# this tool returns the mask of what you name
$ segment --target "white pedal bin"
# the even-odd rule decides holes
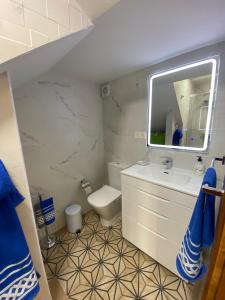
[[[75,233],[81,230],[82,226],[82,219],[81,206],[79,205],[74,204],[69,206],[65,209],[65,214],[66,218],[67,228],[68,232],[73,233]]]

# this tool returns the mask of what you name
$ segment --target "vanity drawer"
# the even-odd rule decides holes
[[[146,229],[151,231],[153,233],[160,236],[162,238],[167,239],[171,242],[176,243],[174,244],[180,245],[182,241],[188,225],[189,219],[188,219],[184,222],[180,224],[174,220],[153,212],[153,211],[150,210],[138,205],[137,210],[137,222],[139,225],[143,225]]]
[[[129,185],[124,184],[122,191],[123,192],[122,199],[122,208],[123,214],[128,215],[134,222],[139,223],[143,225],[150,230],[170,240],[175,243],[180,244],[183,238],[190,220],[192,214],[192,210],[188,208],[173,202],[147,193],[139,190],[135,187],[132,187]]]
[[[187,194],[171,189],[155,184],[142,180],[125,175],[122,175],[121,179],[122,181],[122,186],[125,184],[131,186],[138,188],[137,189],[142,191],[159,197],[165,199],[170,200],[170,201],[186,207],[192,209],[194,208],[196,201],[196,197],[195,197],[191,195]]]
[[[178,273],[176,267],[176,254],[177,254],[179,250],[179,246],[172,243],[168,239],[164,239],[156,235],[140,224],[137,224],[138,231],[137,244],[139,248],[161,264],[172,271],[173,272],[177,274]]]
[[[179,250],[179,246],[177,244],[173,243],[166,238],[154,233],[140,223],[136,223],[127,215],[123,214],[123,221],[122,232],[124,237],[129,241],[135,245],[144,252],[154,259],[159,262],[174,273],[178,274],[176,268],[176,256]]]
[[[137,190],[136,195],[137,193],[137,205],[138,205],[148,210],[153,214],[155,213],[159,215],[160,216],[164,217],[168,220],[173,220],[179,224],[183,224],[187,225],[190,219],[193,210],[166,199],[150,194],[140,190]]]

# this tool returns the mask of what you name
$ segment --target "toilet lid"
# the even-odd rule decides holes
[[[88,196],[88,200],[89,204],[90,204],[97,207],[104,207],[106,206],[121,196],[121,192],[107,185],[104,185],[104,186],[95,192]]]

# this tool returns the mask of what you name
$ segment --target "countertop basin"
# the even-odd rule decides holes
[[[122,171],[121,174],[133,177],[147,181],[160,185],[182,192],[195,196],[197,196],[201,187],[203,176],[196,175],[193,171],[179,168],[172,167],[171,169],[167,170],[163,165],[151,163],[151,164],[144,166],[136,164]]]

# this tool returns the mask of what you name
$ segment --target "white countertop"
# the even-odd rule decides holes
[[[121,174],[129,176],[156,184],[194,196],[198,196],[202,184],[203,176],[195,175],[194,171],[178,168],[173,167],[169,170],[165,169],[165,166],[157,164],[151,163],[145,166],[136,164],[122,171]]]

